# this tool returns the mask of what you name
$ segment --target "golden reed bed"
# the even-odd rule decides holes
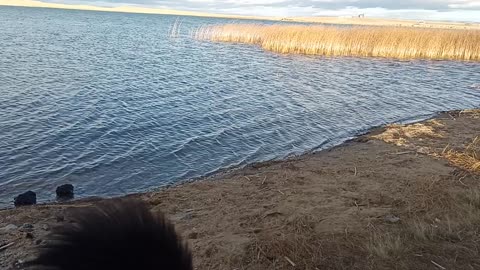
[[[480,61],[480,30],[457,30],[385,27],[343,27],[308,25],[265,25],[243,24],[227,24],[223,25],[206,26],[199,28],[195,33],[196,38],[205,40],[253,44],[260,45],[263,49],[281,53],[290,53],[314,55],[339,56],[382,57],[405,59],[439,59]]]

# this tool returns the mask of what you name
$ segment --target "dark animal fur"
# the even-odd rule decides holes
[[[133,269],[146,270],[152,269],[159,270],[192,270],[191,254],[176,233],[173,226],[167,221],[163,215],[153,215],[144,202],[133,200],[114,200],[91,208],[81,209],[73,215],[73,222],[53,230],[49,236],[46,244],[41,247],[39,257],[33,261],[33,265],[44,269],[69,270],[114,270]]]

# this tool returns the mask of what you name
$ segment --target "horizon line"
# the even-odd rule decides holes
[[[130,6],[105,7],[89,5],[69,4],[49,3],[36,0],[0,0],[0,6],[43,8],[92,11],[124,13],[145,14],[170,15],[215,18],[233,19],[254,20],[283,21],[330,24],[345,24],[375,26],[389,26],[435,28],[466,29],[480,29],[480,23],[474,22],[451,21],[441,20],[419,20],[395,18],[386,18],[370,17],[360,18],[352,16],[294,16],[290,17],[280,16],[264,16],[216,13],[202,12],[150,7]]]

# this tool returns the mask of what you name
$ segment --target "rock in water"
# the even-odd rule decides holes
[[[74,186],[70,184],[66,184],[64,185],[58,186],[56,190],[57,199],[64,200],[72,199],[74,196]]]
[[[22,194],[21,194],[14,198],[14,204],[16,207],[21,206],[32,205],[36,204],[36,193],[32,191],[28,191]]]

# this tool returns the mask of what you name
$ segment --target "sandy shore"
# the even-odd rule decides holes
[[[107,7],[102,7],[87,5],[71,5],[55,3],[49,3],[32,0],[0,0],[0,6],[12,6],[35,7],[80,10],[86,10],[110,12],[140,13],[147,14],[163,14],[168,15],[191,16],[218,18],[257,20],[290,21],[295,22],[320,23],[327,24],[357,25],[378,26],[422,27],[427,28],[458,29],[480,29],[480,23],[446,22],[448,21],[422,21],[378,18],[356,18],[334,17],[324,17],[320,16],[314,17],[278,17],[256,16],[246,16],[230,14],[217,14],[201,12],[185,11],[167,9],[151,8],[131,6]]]
[[[148,201],[153,211],[163,211],[175,223],[178,230],[188,242],[193,252],[195,269],[480,269],[480,160],[477,154],[480,149],[480,109],[467,111],[443,113],[431,120],[411,125],[393,125],[376,129],[365,135],[334,148],[288,160],[255,164],[243,169],[222,174],[193,183],[188,183],[157,192],[134,195]],[[8,245],[0,254],[0,268],[7,268],[34,255],[34,249],[51,227],[68,221],[70,209],[92,205],[95,201],[77,201],[66,204],[41,205],[0,211],[0,246]],[[26,223],[33,225],[33,229],[22,227]]]

